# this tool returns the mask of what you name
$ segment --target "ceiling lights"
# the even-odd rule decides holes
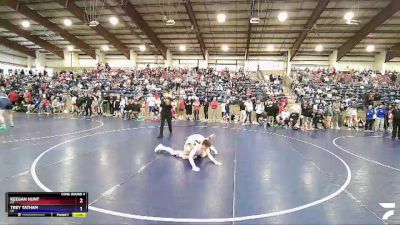
[[[270,44],[267,46],[267,51],[274,51],[274,45]]]
[[[163,19],[165,25],[167,26],[171,26],[175,25],[176,22],[175,21],[173,18],[170,18],[165,15]]]
[[[186,51],[186,46],[184,45],[180,45],[179,48],[180,51]]]
[[[109,18],[109,22],[113,25],[117,25],[119,22],[118,18],[114,16]]]
[[[220,23],[224,23],[226,20],[226,15],[224,14],[218,14],[217,17],[217,21]]]
[[[165,25],[168,26],[172,26],[176,24],[174,23],[176,23],[174,19],[169,19],[165,21]]]
[[[140,45],[139,48],[140,51],[143,52],[146,50],[146,46],[144,45]]]
[[[343,17],[346,22],[345,23],[349,25],[359,25],[360,23],[360,21],[359,20],[355,20],[354,17],[354,13],[351,11],[349,11],[345,13],[344,17]]]
[[[250,19],[250,23],[253,24],[259,24],[261,21],[261,19],[257,17],[251,17]]]
[[[249,19],[250,24],[258,24],[261,22],[260,15],[259,17],[260,13],[260,2],[258,1],[256,2],[256,0],[252,0],[251,6],[250,21]],[[256,3],[259,3],[257,5],[256,7]]]
[[[69,19],[64,19],[63,23],[64,23],[65,26],[71,26],[72,25],[72,21]]]
[[[70,52],[74,50],[74,46],[70,45],[68,46],[67,47],[67,51],[71,51]]]
[[[103,51],[109,51],[109,46],[107,45],[103,45],[102,48]]]
[[[285,11],[281,12],[278,14],[278,20],[281,22],[285,22],[286,21],[288,17],[288,13]]]
[[[91,27],[95,27],[99,25],[100,24],[97,20],[93,20],[91,21],[87,24]]]
[[[346,13],[343,18],[347,21],[349,21],[353,19],[354,17],[354,13],[350,11]]]
[[[373,45],[369,45],[366,47],[366,51],[369,52],[374,52],[375,50],[375,46]]]
[[[315,47],[315,51],[319,52],[323,51],[323,46],[320,44],[319,44]]]
[[[226,52],[229,50],[229,46],[225,44],[221,46],[221,49]]]
[[[25,20],[21,22],[22,27],[26,28],[30,27],[30,22],[26,20]]]

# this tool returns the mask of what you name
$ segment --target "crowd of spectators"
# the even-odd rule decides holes
[[[277,102],[284,98],[280,77],[271,77],[271,81],[261,81],[255,78],[250,72],[206,69],[193,68],[189,69],[146,68],[141,70],[132,70],[112,69],[106,64],[90,71],[76,72],[65,71],[49,76],[45,74],[38,74],[18,72],[11,75],[0,75],[0,86],[5,86],[8,95],[15,106],[13,110],[31,113],[49,114],[56,113],[72,113],[89,117],[97,115],[109,115],[126,119],[157,119],[159,114],[161,102],[164,96],[173,97],[173,112],[175,119],[216,121],[240,121],[239,111],[236,116],[233,107],[241,102],[246,104],[247,115],[249,122],[256,101],[263,101],[272,100]],[[249,102],[253,103],[251,110]]]
[[[340,72],[324,70],[301,70],[294,72],[291,84],[291,104],[283,92],[282,77],[271,75],[262,80],[250,72],[193,68],[187,69],[146,68],[141,70],[133,70],[111,69],[107,64],[88,71],[76,72],[64,71],[50,76],[46,74],[20,73],[0,77],[0,85],[5,87],[15,110],[30,113],[73,113],[87,117],[108,115],[128,120],[132,119],[141,120],[146,119],[155,120],[159,119],[160,107],[165,96],[172,97],[172,113],[174,119],[202,121],[253,124],[261,124],[267,126],[278,126],[305,131],[319,129],[340,129],[344,127],[356,130],[363,129],[368,132],[393,130],[393,124],[397,125],[394,113],[396,105],[400,99],[400,76],[396,73],[377,74],[372,71],[356,71]]]
[[[382,131],[393,131],[394,116],[393,113],[400,100],[400,75],[395,72],[389,72],[384,74],[376,73],[373,71],[352,71],[340,72],[325,70],[299,70],[294,74],[291,88],[296,102],[301,108],[301,116],[304,125],[302,129],[315,129],[319,123],[326,129],[339,129],[343,127],[356,130],[363,129],[367,132]]]

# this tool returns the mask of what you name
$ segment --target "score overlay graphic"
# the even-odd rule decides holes
[[[87,216],[88,208],[88,192],[54,192],[50,193],[44,192],[7,192],[5,198],[5,209],[9,217],[71,217],[84,218]]]

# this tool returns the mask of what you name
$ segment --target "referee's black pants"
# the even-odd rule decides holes
[[[172,114],[167,114],[161,113],[161,123],[159,136],[163,136],[163,131],[165,123],[165,120],[167,120],[169,131],[171,135],[172,133]]]
[[[400,139],[400,123],[398,122],[393,122],[392,137],[393,139],[397,137],[396,136]]]
[[[86,117],[89,116],[91,117],[92,115],[92,109],[91,105],[87,105],[86,107],[85,105],[85,115]]]

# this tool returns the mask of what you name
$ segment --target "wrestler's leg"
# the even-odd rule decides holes
[[[180,153],[182,153],[180,157],[183,159],[189,159],[189,155],[191,151],[194,146],[195,145],[190,144],[186,144],[184,147],[184,150]]]
[[[5,111],[6,110],[0,109],[0,129],[4,129],[6,128],[4,115]]]
[[[11,110],[7,110],[8,112],[8,119],[11,127],[15,127],[14,126],[13,111]]]
[[[155,149],[154,151],[157,153],[161,151],[165,151],[174,156],[177,156],[182,158],[183,152],[184,151],[175,150],[170,147],[165,146],[161,144],[159,144]]]

